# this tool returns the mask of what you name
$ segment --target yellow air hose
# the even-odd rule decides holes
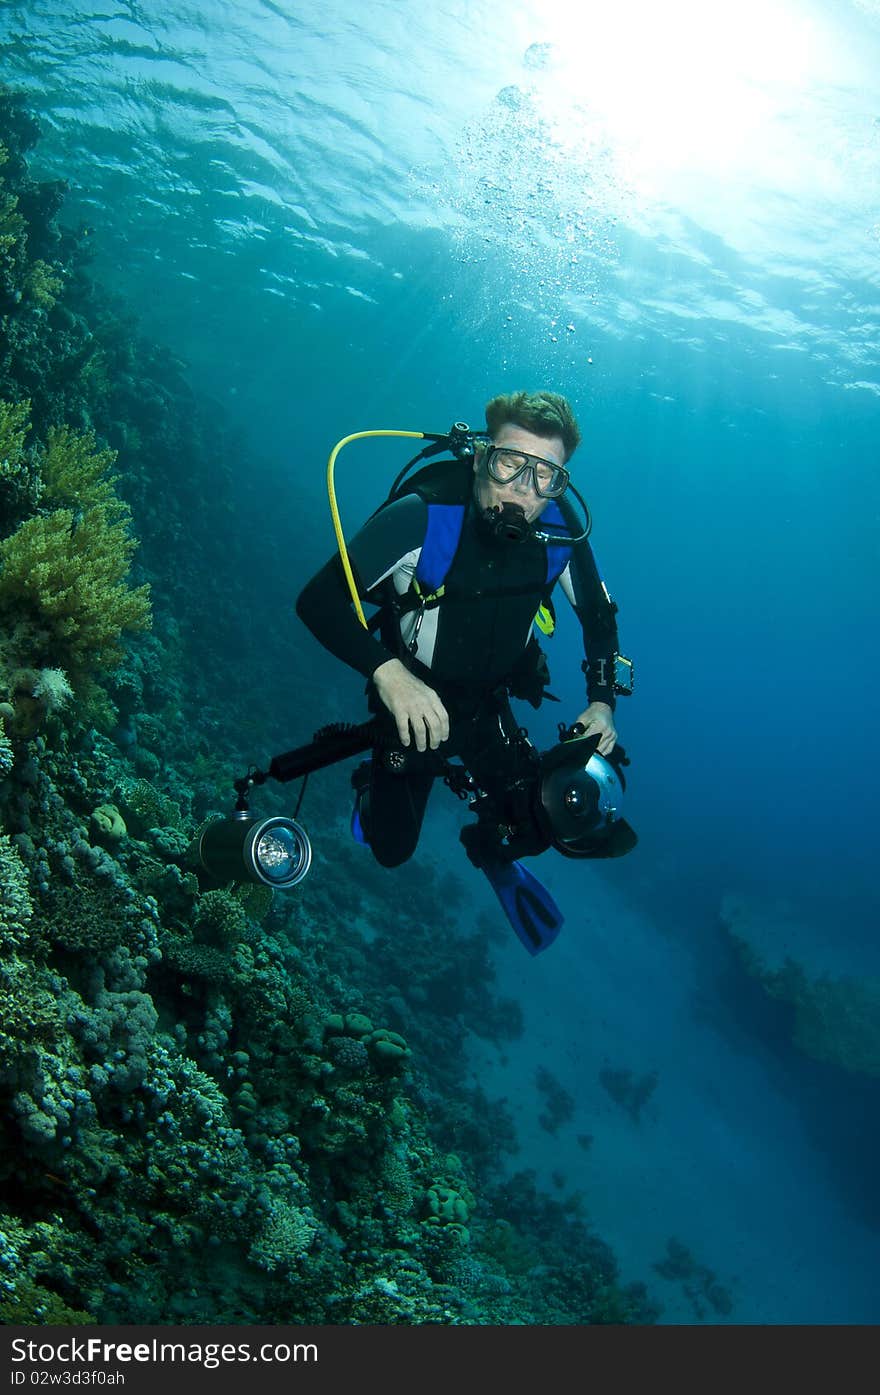
[[[358,432],[346,436],[336,443],[329,456],[327,468],[327,484],[331,515],[343,568],[356,613],[361,624],[367,629],[367,622],[364,615],[353,574],[343,532],[335,493],[334,474],[336,458],[343,447],[354,441],[370,437],[399,437],[417,439],[427,439],[425,433],[414,431],[376,429]]]

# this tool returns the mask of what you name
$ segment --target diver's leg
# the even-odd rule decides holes
[[[395,773],[384,767],[381,758],[374,757],[370,764],[370,777],[365,799],[361,807],[361,824],[365,838],[378,862],[388,868],[399,866],[412,856],[418,843],[425,811],[434,778],[432,774],[420,772]]]
[[[397,732],[393,720],[370,682],[367,687],[369,709],[377,718],[383,738],[378,749],[374,749],[371,759],[357,768],[352,777],[352,784],[356,791],[356,811],[362,839],[370,848],[380,865],[391,868],[401,865],[412,856],[418,843],[425,811],[435,773],[417,766],[401,773],[385,764],[382,753],[396,746]]]
[[[540,767],[538,754],[519,725],[505,697],[493,694],[464,731],[460,749],[461,759],[481,791],[472,806],[477,816],[477,823],[463,827],[459,836],[470,860],[479,867],[494,859],[510,862],[521,856],[536,855],[549,845],[535,821],[534,802]]]
[[[516,935],[532,956],[552,945],[563,923],[563,914],[546,889],[518,860],[520,856],[540,853],[548,844],[532,830],[530,781],[536,774],[536,757],[506,701],[501,700],[484,710],[473,723],[461,757],[484,793],[477,803],[477,821],[461,828],[460,839],[470,862],[484,873]],[[511,839],[507,831],[511,827],[524,830]]]
[[[495,795],[513,780],[527,775],[532,767],[530,743],[519,725],[506,697],[494,693],[460,732],[458,752],[466,767],[485,792]]]

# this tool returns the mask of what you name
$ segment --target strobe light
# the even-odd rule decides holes
[[[281,816],[258,818],[247,812],[237,811],[227,818],[215,821],[204,829],[199,840],[198,855],[201,865],[209,875],[220,881],[246,881],[260,883],[279,889],[286,889],[298,884],[307,874],[311,864],[312,850],[309,838],[302,826],[292,819]]]

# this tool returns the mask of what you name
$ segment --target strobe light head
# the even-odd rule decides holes
[[[288,889],[302,880],[310,869],[312,854],[310,841],[304,829],[293,819],[281,816],[258,818],[246,812],[237,812],[231,816],[211,823],[203,831],[199,840],[198,855],[201,866],[208,874],[219,881],[244,881],[264,884],[276,889]]]

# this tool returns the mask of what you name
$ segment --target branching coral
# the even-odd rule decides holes
[[[26,262],[26,223],[18,208],[18,198],[0,184],[0,290],[13,299],[24,274]],[[5,168],[9,160],[9,153],[6,147],[0,142],[0,171]]]
[[[319,1230],[319,1226],[310,1210],[298,1207],[288,1202],[276,1201],[263,1230],[252,1245],[250,1255],[253,1261],[260,1266],[271,1271],[294,1267],[304,1259]]]
[[[24,294],[41,310],[45,312],[52,309],[63,287],[63,281],[45,261],[38,259],[31,264],[25,279]]]
[[[13,534],[0,543],[0,609],[16,622],[18,643],[31,663],[89,673],[116,665],[122,659],[121,632],[148,629],[151,622],[148,586],[132,588],[126,583],[136,543],[129,531],[130,511],[105,475],[114,455],[96,449],[94,439],[61,429],[50,433],[43,469],[47,497],[63,505],[24,520]],[[12,431],[23,429],[20,419]]]
[[[28,936],[28,927],[34,911],[28,885],[27,871],[18,851],[8,836],[0,834],[0,950],[22,945]]]
[[[123,782],[120,789],[120,802],[130,825],[138,836],[143,836],[153,829],[171,829],[180,827],[181,818],[179,810],[172,800],[162,793],[146,779]]]
[[[24,441],[30,426],[29,417],[30,405],[27,401],[15,404],[0,401],[0,479],[13,478],[20,470],[24,447]]]
[[[53,1045],[64,1035],[64,1028],[51,977],[45,970],[35,968],[31,962],[14,954],[6,954],[0,969],[0,1079],[4,1085],[14,1084],[17,1089],[23,1082],[23,1073],[44,1047]]]
[[[63,670],[55,668],[45,668],[38,671],[31,690],[31,695],[43,704],[48,712],[56,712],[63,708],[73,696],[73,690],[67,677]]]
[[[244,908],[235,896],[224,890],[207,891],[200,899],[194,920],[194,935],[198,943],[230,948],[243,938],[247,927],[247,916]]]
[[[47,665],[53,662],[69,670],[90,672],[115,665],[121,660],[120,633],[150,627],[149,587],[129,588],[124,581],[136,545],[120,522],[113,522],[104,508],[88,509],[80,521],[68,508],[25,520],[11,537],[0,543],[0,606],[7,611],[30,616],[32,656]]]
[[[98,449],[93,433],[77,434],[64,427],[49,429],[41,469],[46,499],[56,506],[80,509],[98,507],[106,509],[109,516],[127,523],[130,516],[127,506],[116,494],[113,480],[106,474],[115,461],[117,453],[108,449]]]
[[[5,721],[8,715],[14,715],[14,710],[9,707],[9,712],[0,714],[0,780],[4,779],[12,770],[14,763],[14,750],[11,742],[5,731]]]
[[[42,490],[42,483],[33,457],[34,453],[25,448],[25,440],[30,428],[30,401],[13,403],[0,400],[0,500],[3,506],[3,513],[8,515],[4,531],[11,529],[17,510],[35,508]]]

